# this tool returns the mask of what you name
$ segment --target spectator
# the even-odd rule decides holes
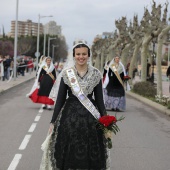
[[[6,55],[3,61],[4,73],[3,80],[4,82],[6,78],[8,81],[8,67],[9,67],[7,62],[6,59],[7,61]]]
[[[4,72],[3,62],[3,58],[0,54],[0,79],[3,80]]]
[[[170,78],[170,66],[169,66],[166,72],[166,76]]]
[[[151,79],[151,65],[148,61],[147,59],[147,81]]]
[[[7,70],[7,77],[9,80],[10,74],[10,69],[11,59],[9,55],[6,56]]]
[[[32,59],[30,57],[28,63],[27,61],[27,66],[29,74],[31,74],[32,71],[34,66],[33,65]]]

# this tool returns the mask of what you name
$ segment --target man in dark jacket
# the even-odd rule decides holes
[[[170,77],[170,66],[169,66],[166,73],[167,77]]]

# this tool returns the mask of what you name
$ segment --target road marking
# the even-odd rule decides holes
[[[27,131],[31,133],[32,132],[35,130],[37,123],[32,123],[32,124],[29,130]]]
[[[35,121],[39,121],[39,120],[41,116],[39,115],[37,115],[34,120]]]
[[[19,148],[19,150],[24,150],[26,147],[31,137],[31,135],[26,135],[21,144]]]
[[[39,113],[42,113],[44,111],[43,108],[40,108],[39,111]]]
[[[22,156],[22,154],[15,154],[15,155],[10,165],[7,170],[15,170]]]

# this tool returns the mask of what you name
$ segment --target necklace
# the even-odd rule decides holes
[[[81,70],[78,70],[75,65],[75,68],[78,74],[82,77],[86,74],[88,70],[88,66],[85,68]]]

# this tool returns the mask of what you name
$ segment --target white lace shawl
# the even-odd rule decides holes
[[[93,91],[95,86],[97,86],[97,83],[98,85],[102,77],[100,71],[92,66],[88,65],[88,71],[84,77],[83,78],[79,77],[75,68],[76,67],[71,67],[74,69],[75,73],[76,76],[77,74],[77,79],[85,95],[91,94]],[[66,84],[70,87],[69,81],[66,74],[66,72],[64,69],[62,76],[65,84]]]

